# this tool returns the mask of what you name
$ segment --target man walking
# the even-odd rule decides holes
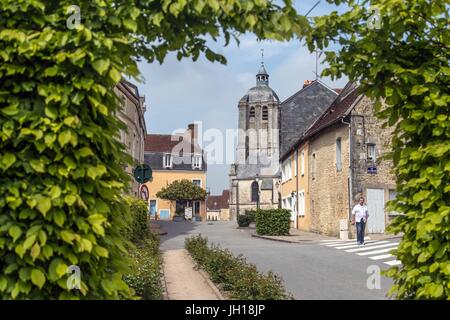
[[[356,222],[357,240],[357,244],[360,245],[364,245],[364,238],[365,226],[367,222],[368,216],[369,216],[367,207],[364,203],[364,197],[361,196],[359,199],[359,204],[355,205],[352,211],[352,225]]]

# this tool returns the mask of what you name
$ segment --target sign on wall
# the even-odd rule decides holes
[[[133,175],[136,181],[142,184],[152,180],[152,170],[150,166],[146,164],[142,164],[137,166],[136,166],[133,171]]]
[[[149,191],[147,186],[146,185],[142,185],[141,188],[140,192],[141,196],[142,199],[146,201],[148,201],[149,195]]]

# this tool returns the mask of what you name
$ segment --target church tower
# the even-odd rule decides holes
[[[230,215],[235,218],[237,214],[244,214],[246,210],[254,210],[258,208],[271,208],[278,207],[278,197],[277,184],[279,173],[279,108],[280,102],[278,96],[269,86],[269,75],[262,60],[256,79],[256,86],[252,87],[240,100],[238,104],[239,119],[238,126],[238,139],[236,151],[236,162],[231,166],[230,175]]]

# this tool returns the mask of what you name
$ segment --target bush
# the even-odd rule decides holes
[[[135,291],[135,294],[145,300],[158,300],[162,299],[162,282],[161,284],[162,272],[161,268],[162,260],[159,250],[159,239],[155,236],[149,236],[139,244],[135,248],[131,249],[130,255],[132,259],[132,272],[124,277],[125,282]]]
[[[208,247],[208,241],[200,235],[185,240],[185,248],[191,255],[198,265],[208,273],[212,281],[217,284],[228,293],[231,299],[246,300],[281,300],[292,299],[292,295],[287,292],[284,287],[281,278],[271,272],[267,274],[260,273],[254,264],[249,264],[242,255],[235,257],[229,250],[214,246]]]
[[[127,239],[134,243],[138,243],[144,240],[148,237],[149,231],[149,220],[147,210],[147,203],[143,200],[129,196],[125,196],[124,198],[129,207],[130,212],[131,216],[129,224],[125,235]]]
[[[285,209],[270,209],[266,210],[258,210],[256,214],[256,234],[261,235],[278,236],[289,235],[290,223],[290,218],[291,214],[289,210]]]
[[[243,215],[238,215],[237,218],[237,222],[239,227],[248,227],[250,225],[251,221],[249,216],[245,214]]]
[[[250,223],[252,223],[256,221],[255,218],[256,220],[256,210],[246,210],[245,213],[248,217],[250,221]]]

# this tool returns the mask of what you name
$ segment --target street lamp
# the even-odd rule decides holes
[[[257,183],[258,188],[257,197],[257,210],[259,210],[260,206],[260,190],[259,183],[260,177],[259,179],[259,174],[256,174],[256,176],[255,180]]]

